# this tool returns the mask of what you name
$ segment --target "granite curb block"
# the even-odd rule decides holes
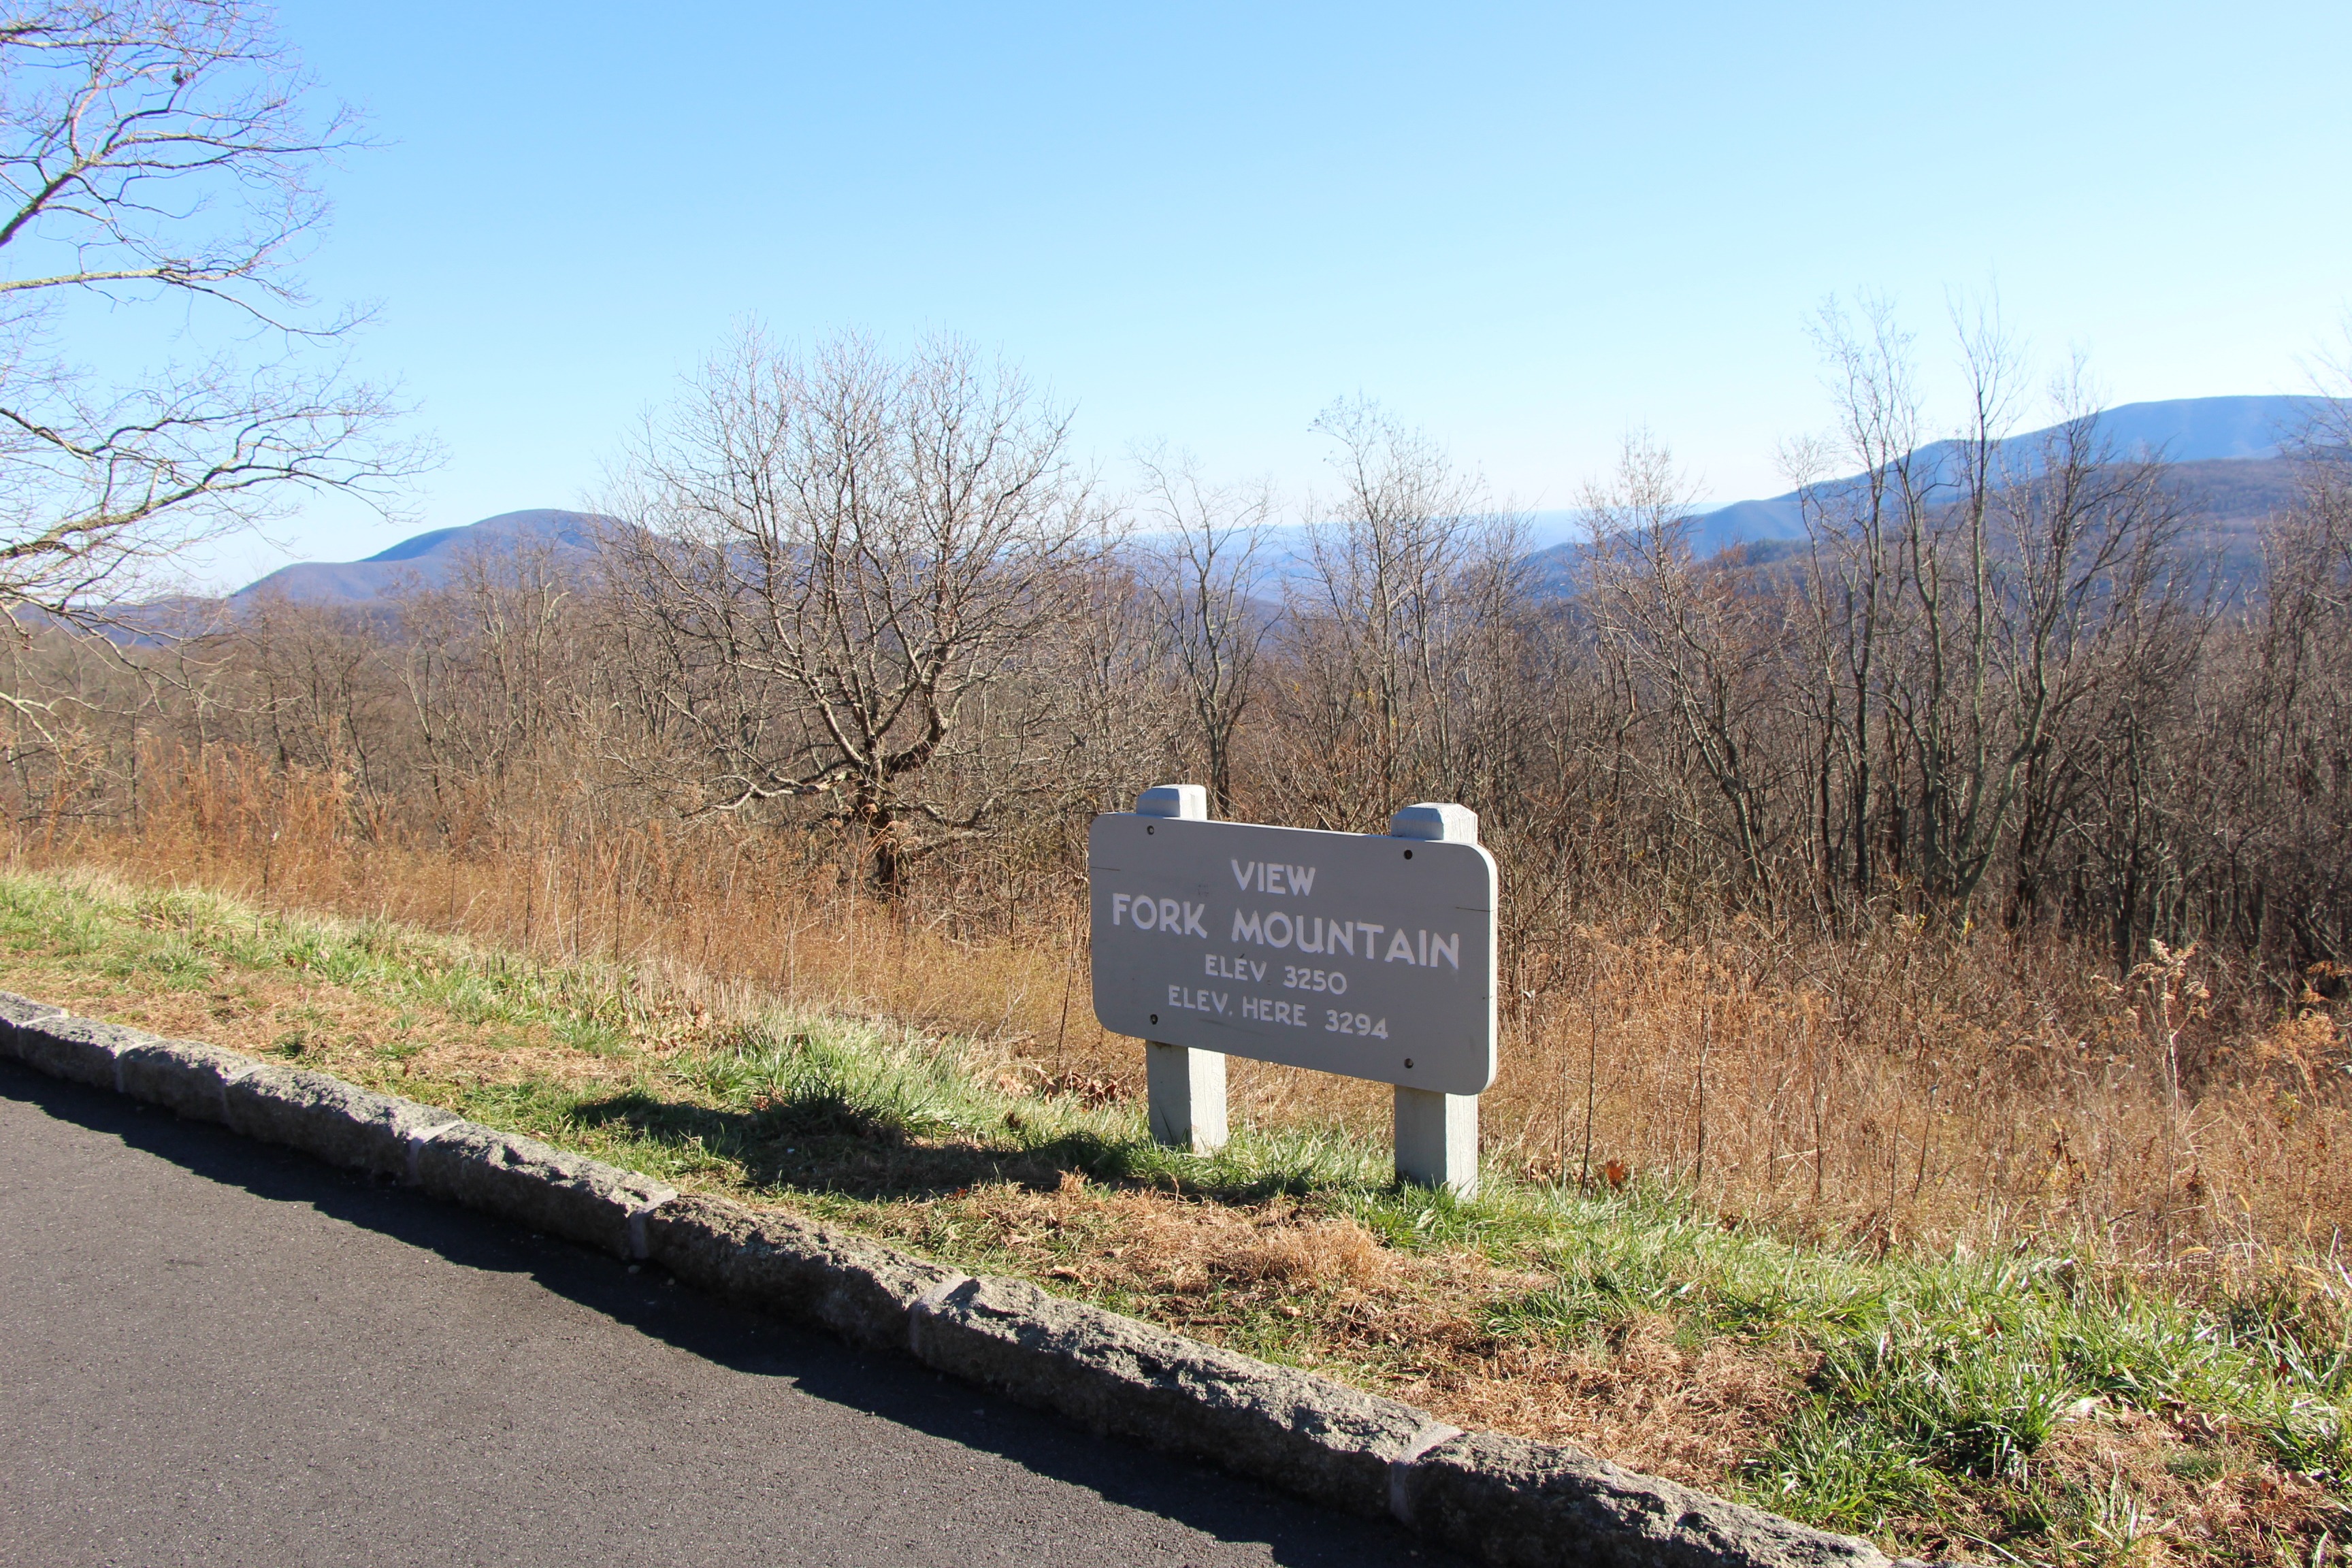
[[[330,1163],[393,1178],[411,1178],[414,1142],[463,1121],[453,1112],[370,1091],[322,1074],[266,1064],[229,1084],[225,1094],[228,1126],[248,1136],[297,1149]]]
[[[186,1119],[227,1123],[226,1092],[231,1082],[263,1066],[253,1058],[195,1042],[149,1038],[118,1046],[116,1057],[118,1089],[132,1098],[165,1108]]]
[[[1388,1512],[1390,1468],[1433,1422],[1428,1413],[1295,1369],[1273,1365],[1014,1280],[975,1278],[924,1302],[911,1314],[909,1349],[926,1365],[1030,1405],[1053,1410],[1100,1435],[1118,1436],[1217,1464],[1328,1505],[1369,1516]]]
[[[678,1195],[675,1189],[643,1175],[559,1150],[537,1141],[457,1121],[411,1135],[410,1175],[427,1194],[525,1224],[532,1229],[562,1236],[625,1259],[646,1257],[644,1215]]]
[[[1630,1472],[1579,1450],[1489,1433],[1465,1433],[1430,1447],[1401,1479],[1398,1516],[1417,1531],[1447,1545],[1474,1552],[1498,1568],[1541,1568],[1568,1562],[1602,1568],[1716,1568],[1727,1563],[1787,1565],[1792,1568],[1883,1568],[1890,1560],[1867,1542],[1813,1530],[1759,1510],[1719,1500],[1670,1481]]]
[[[966,1281],[966,1276],[816,1221],[783,1213],[752,1211],[736,1205],[698,1196],[681,1196],[653,1211],[646,1219],[648,1256],[677,1277],[714,1295],[816,1324],[863,1348],[904,1351],[908,1347],[910,1315],[925,1298]]]
[[[910,1354],[925,1365],[1092,1429],[1199,1459],[1331,1507],[1393,1518],[1422,1535],[1502,1568],[1914,1568],[1869,1544],[1621,1468],[1573,1448],[1451,1428],[1412,1406],[1213,1346],[1012,1279],[969,1277],[818,1221],[678,1193],[654,1179],[331,1078],[215,1047],[82,1019],[33,1000],[0,993],[0,1053],[54,1078],[110,1089],[346,1167],[407,1182],[433,1194],[627,1258],[647,1258],[708,1292],[824,1328],[856,1345]]]

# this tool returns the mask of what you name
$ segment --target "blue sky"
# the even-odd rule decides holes
[[[382,142],[332,176],[337,224],[307,270],[318,293],[381,304],[358,353],[370,374],[400,380],[449,453],[403,524],[320,504],[212,568],[236,581],[289,558],[353,558],[421,528],[589,499],[619,434],[747,315],[790,338],[863,327],[893,341],[946,328],[1013,357],[1076,409],[1078,444],[1113,479],[1131,442],[1164,437],[1232,476],[1270,475],[1295,495],[1318,482],[1317,410],[1360,391],[1430,430],[1522,505],[1564,507],[1632,425],[1655,429],[1717,500],[1778,491],[1777,447],[1828,417],[1804,321],[1830,293],[1889,292],[1933,341],[1950,290],[1997,288],[2007,318],[2047,360],[2081,348],[2112,400],[2294,390],[2352,304],[2352,209],[2342,183],[2352,136],[2352,6],[2330,5],[898,6],[296,4],[279,20],[329,91],[362,105]]]

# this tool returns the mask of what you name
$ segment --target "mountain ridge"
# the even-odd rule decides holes
[[[2204,398],[2158,400],[2119,405],[2098,415],[2098,434],[2114,441],[2121,457],[2162,461],[2172,472],[2172,479],[2215,525],[2242,525],[2284,504],[2293,491],[2293,465],[2284,453],[2305,424],[2318,400],[2305,396],[2233,395]],[[1778,496],[1741,500],[1692,513],[1689,543],[1695,554],[1706,558],[1740,544],[1784,544],[1805,537],[1798,490]],[[1547,571],[1567,565],[1586,548],[1579,538],[1562,538],[1531,553]],[[2036,447],[2063,428],[2062,423],[2004,437],[2002,452],[2027,452],[2026,471],[2035,467],[2030,456]],[[1918,447],[1913,456],[1935,464],[1957,450],[1959,443],[1944,439]],[[1848,475],[1826,482],[1832,487],[1852,482],[1861,476]],[[1573,512],[1557,512],[1548,518],[1572,519]]]
[[[541,508],[499,513],[470,524],[444,527],[415,535],[362,560],[341,563],[302,562],[278,568],[226,596],[232,605],[276,596],[298,603],[367,604],[407,585],[436,586],[452,579],[471,557],[536,547],[546,550],[560,564],[583,563],[594,552],[597,533],[618,520],[564,509]]]
[[[2291,465],[2281,455],[2315,400],[2281,395],[2224,395],[2125,404],[2099,415],[2100,429],[2127,456],[2158,458],[2170,465],[2216,526],[2242,525],[2279,506],[2291,491]],[[503,512],[471,523],[428,530],[358,562],[302,562],[280,567],[226,596],[231,606],[274,595],[296,602],[364,605],[412,584],[429,587],[449,581],[473,555],[534,547],[546,549],[559,565],[584,565],[602,530],[620,525],[616,519],[564,509],[541,508]],[[1702,557],[1741,544],[1779,545],[1804,537],[1796,491],[1738,501],[1694,513],[1690,546]],[[1569,570],[1585,547],[1577,534],[1578,512],[1560,510],[1534,513],[1534,560],[1545,579]],[[2006,438],[2004,448],[2029,450],[2062,426],[2052,426]],[[1932,461],[1953,448],[1954,442],[1936,442],[1917,453]]]

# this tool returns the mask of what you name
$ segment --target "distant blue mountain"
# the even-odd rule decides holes
[[[2277,457],[2301,433],[2314,411],[2314,400],[2308,397],[2242,395],[2146,402],[2117,406],[2100,415],[2098,433],[2115,440],[2128,455],[2178,463]]]
[[[2277,458],[2308,418],[2309,400],[2298,397],[2250,395],[2153,401],[2121,405],[2100,414],[2096,435],[2112,441],[2121,458],[2179,464]],[[1696,521],[1691,545],[1702,556],[1736,543],[1801,538],[1804,531],[1796,491],[1766,500],[1739,501],[1700,515]],[[2034,471],[2048,439],[2062,427],[2053,426],[2010,437],[2001,444],[2000,455],[2021,478]],[[1931,471],[1960,450],[1958,442],[1942,441],[1919,449]]]
[[[2098,434],[2112,440],[2121,457],[2177,464],[2200,479],[2201,488],[2268,495],[2280,488],[2276,478],[2254,486],[2229,484],[2227,471],[2205,466],[2275,459],[2308,421],[2313,401],[2304,397],[2248,395],[2152,401],[2120,405],[2099,415]],[[1797,491],[1768,499],[1743,500],[1695,514],[1689,541],[1695,553],[1704,558],[1734,545],[1801,540],[1804,532]],[[1581,549],[1581,540],[1564,536],[1574,512],[1538,514],[1538,536],[1561,540],[1538,553],[1538,563],[1548,569],[1565,566]],[[2002,454],[2020,475],[2032,472],[2047,439],[2062,427],[2053,426],[2011,437],[2002,443]],[[1921,448],[1917,456],[1933,468],[1958,452],[1958,443],[1945,440]],[[1830,483],[1851,483],[1860,475]]]
[[[596,515],[555,509],[535,509],[500,514],[469,525],[442,528],[414,536],[364,560],[347,563],[299,563],[278,569],[231,595],[231,605],[262,596],[276,596],[300,603],[362,604],[377,599],[394,588],[412,584],[433,587],[449,580],[470,555],[498,556],[533,547],[548,552],[559,563],[583,563],[594,551],[597,532],[614,521]]]

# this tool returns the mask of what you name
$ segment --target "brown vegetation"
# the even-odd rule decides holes
[[[1263,498],[1204,489],[1171,460],[1149,470],[1156,533],[1125,543],[1066,469],[1055,414],[950,343],[893,364],[856,343],[804,362],[751,344],[640,452],[601,577],[566,580],[530,557],[489,562],[367,613],[272,604],[136,661],[49,633],[19,649],[15,689],[46,716],[9,736],[13,855],[31,864],[89,860],[261,899],[465,930],[537,953],[650,960],[801,999],[993,1036],[1044,1078],[1112,1092],[1136,1077],[1133,1044],[1103,1037],[1087,1005],[1080,847],[1087,817],[1167,777],[1218,776],[1235,816],[1361,830],[1418,797],[1471,804],[1504,870],[1504,1073],[1484,1112],[1488,1160],[1543,1180],[1663,1176],[1727,1214],[1885,1245],[2062,1234],[2118,1258],[2173,1268],[2234,1249],[2330,1244],[2352,1215],[2341,984],[2352,954],[2352,793],[2338,757],[2352,729],[2352,500],[2338,431],[2310,447],[2302,502],[2269,525],[2263,582],[2216,585],[2158,469],[2103,447],[2078,418],[2024,469],[1995,447],[2012,365],[1979,342],[1976,412],[1954,458],[1925,465],[1898,342],[1884,322],[1832,342],[1851,385],[1847,450],[1866,479],[1808,489],[1811,551],[1766,567],[1692,559],[1670,462],[1636,442],[1616,483],[1590,498],[1597,537],[1567,598],[1534,593],[1517,528],[1426,443],[1363,405],[1328,414],[1342,489],[1286,584],[1264,577]],[[1380,1123],[1384,1090],[1237,1063],[1238,1117]]]

